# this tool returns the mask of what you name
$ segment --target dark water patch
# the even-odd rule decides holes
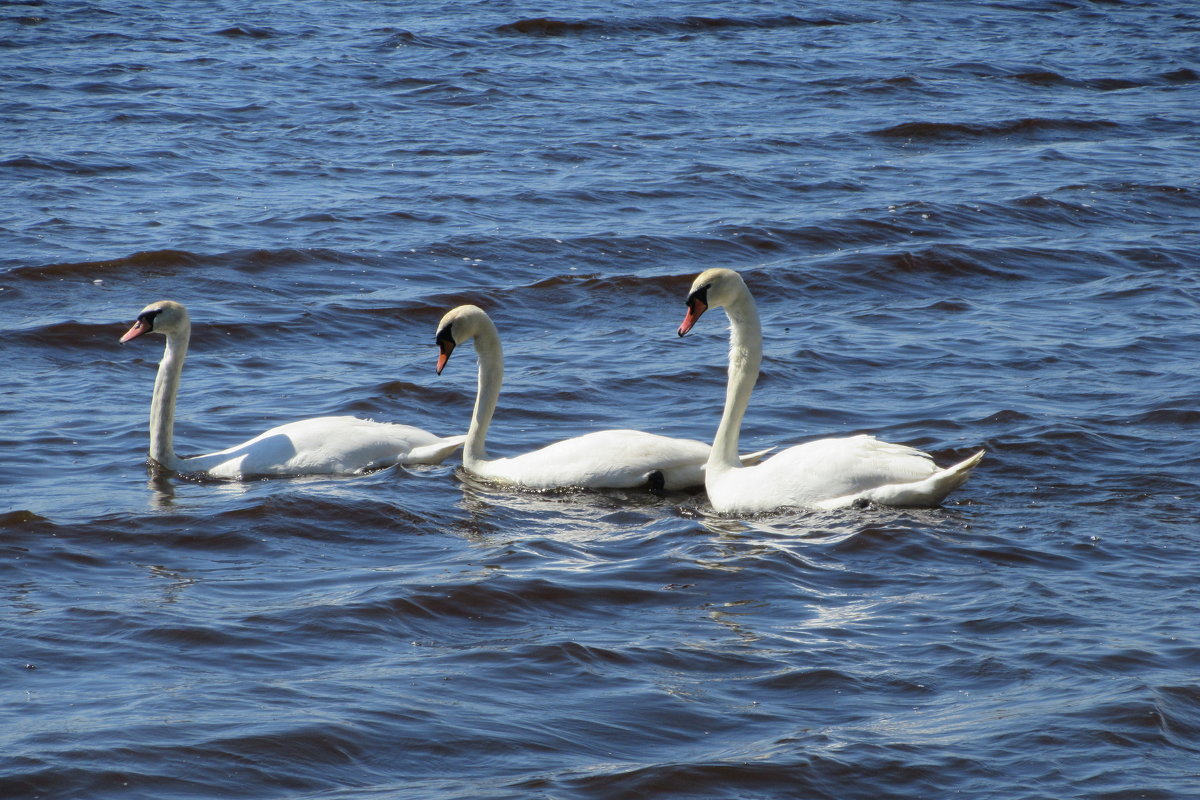
[[[1111,78],[1094,78],[1083,82],[1086,87],[1100,91],[1115,91],[1138,88],[1145,86],[1147,82],[1133,79]]]
[[[124,330],[119,333],[109,326],[97,326],[70,321],[42,324],[11,333],[9,339],[12,343],[31,348],[52,348],[60,353],[74,349],[90,350],[111,348]]]
[[[1171,685],[1155,687],[1154,692],[1156,703],[1162,716],[1162,724],[1167,733],[1179,744],[1192,748],[1200,747],[1200,686],[1194,683],[1189,685]]]
[[[1133,181],[1102,181],[1095,184],[1083,185],[1075,184],[1062,187],[1061,191],[1080,191],[1097,190],[1122,195],[1126,194],[1155,196],[1156,195],[1169,195],[1172,202],[1181,202],[1191,205],[1197,203],[1200,196],[1195,187],[1170,184],[1150,184]]]
[[[928,558],[944,558],[945,554],[940,552],[945,543],[920,532],[915,532],[910,525],[905,525],[894,519],[886,519],[894,514],[886,508],[866,511],[865,518],[861,518],[853,530],[829,544],[829,551],[841,558],[854,556],[886,554],[898,562],[919,563]],[[871,518],[876,515],[884,517],[884,521],[876,521]],[[872,581],[871,576],[862,576],[861,580]],[[943,510],[942,515],[953,513]]]
[[[538,664],[545,670],[551,672],[561,668],[574,668],[582,674],[590,674],[604,671],[608,667],[632,667],[640,662],[632,653],[605,647],[584,645],[576,642],[568,641],[552,644],[541,644],[519,649],[515,654],[522,662]]]
[[[451,217],[444,214],[433,212],[421,212],[408,210],[410,211],[396,211],[382,212],[380,218],[402,222],[417,222],[440,225],[451,222]]]
[[[51,19],[47,17],[34,15],[4,15],[3,20],[27,27],[35,27],[44,24]]]
[[[1098,216],[1102,217],[1114,212],[1109,212],[1084,202],[1067,200],[1044,195],[1034,195],[1014,199],[1011,204],[1018,209],[1043,212],[1046,220],[1059,223],[1092,224]]]
[[[797,693],[819,697],[828,693],[836,693],[851,696],[874,693],[881,690],[891,694],[913,694],[919,696],[927,696],[931,693],[925,688],[912,684],[897,686],[895,681],[885,677],[879,678],[864,677],[829,668],[801,668],[790,669],[753,681],[755,688],[771,692]]]
[[[84,41],[90,43],[108,44],[117,43],[136,42],[136,36],[115,31],[103,31],[89,34],[82,38]]]
[[[208,125],[219,126],[231,121],[231,118],[219,113],[206,113],[198,111],[177,111],[169,110],[139,111],[132,110],[119,112],[107,119],[108,122],[136,125],[152,125],[157,126],[166,123],[186,125]],[[215,180],[208,172],[187,176],[193,180],[198,178],[210,181]]]
[[[644,263],[650,260],[691,260],[698,251],[718,263],[732,264],[758,253],[760,247],[773,248],[769,239],[747,232],[743,234],[715,231],[711,233],[691,234],[676,233],[660,235],[650,234],[627,236],[611,233],[601,236],[582,236],[570,238],[530,237],[495,238],[458,238],[425,246],[424,252],[436,257],[461,260],[476,258],[482,253],[502,248],[508,261],[546,264],[565,259],[574,264],[603,264],[629,260]],[[452,261],[446,264],[445,276],[449,279],[463,276],[465,267]]]
[[[228,652],[253,652],[261,646],[261,639],[255,632],[243,631],[221,630],[191,625],[174,625],[164,624],[134,632],[129,638],[133,640],[153,646],[192,650],[198,653],[205,650],[222,650]]]
[[[1028,71],[1015,73],[1011,76],[1017,80],[1035,85],[1043,86],[1058,85],[1071,85],[1073,82],[1064,76],[1056,72],[1049,70],[1032,70]]]
[[[1200,423],[1200,410],[1185,408],[1157,408],[1126,418],[1128,423],[1133,424],[1166,425],[1166,426],[1186,428]]]
[[[114,769],[97,765],[93,768],[55,764],[49,765],[41,759],[19,765],[21,777],[0,777],[0,789],[7,798],[34,798],[48,796],[78,796],[99,797],[116,796],[133,788],[160,796],[187,796],[193,793],[203,793],[211,789],[205,783],[192,779],[167,777],[148,772],[134,772],[128,768]],[[123,757],[127,758],[132,754],[124,753]]]
[[[1069,77],[1051,70],[1034,69],[1026,71],[1017,71],[1006,77],[1034,86],[1048,86],[1087,89],[1102,92],[1116,91],[1172,84],[1193,82],[1195,78],[1186,74],[1191,70],[1183,70],[1146,77],[1131,78],[1113,77],[1097,77],[1091,78]]]
[[[312,792],[329,787],[328,770],[350,763],[360,755],[362,737],[353,735],[347,727],[333,723],[296,720],[252,727],[251,731],[238,733],[229,726],[211,726],[207,736],[175,737],[155,723],[104,731],[113,743],[103,748],[72,741],[56,743],[49,761],[70,763],[70,768],[60,764],[35,772],[18,787],[24,791],[48,792],[62,796],[114,797],[132,792],[164,797],[219,795],[231,797],[252,797],[263,791]],[[170,766],[180,758],[185,761],[199,759],[217,766],[214,772],[200,776]],[[300,755],[308,766],[276,775],[278,762],[289,754]],[[119,758],[127,767],[115,771],[107,766],[111,758]],[[156,745],[131,744],[149,736],[158,740]]]
[[[500,35],[548,36],[554,37],[600,35],[702,33],[711,31],[803,28],[845,25],[875,21],[867,18],[846,14],[809,18],[792,15],[766,15],[758,17],[710,17],[698,16],[571,20],[548,18],[530,18],[498,26],[493,30]]]
[[[1061,119],[1031,117],[992,123],[909,122],[869,131],[871,135],[883,138],[936,142],[941,141],[957,141],[997,137],[1043,138],[1043,134],[1059,134],[1083,136],[1093,133],[1110,132],[1121,127],[1118,123],[1106,120]]]
[[[1200,81],[1200,72],[1189,68],[1182,68],[1162,73],[1158,77],[1165,81],[1174,84],[1185,84],[1194,83]]]
[[[168,546],[214,552],[234,552],[252,550],[261,547],[261,541],[250,533],[205,526],[186,516],[173,517],[164,514],[161,519],[175,519],[177,526],[169,535],[159,535],[161,525],[149,520],[115,516],[105,520],[97,520],[94,524],[78,525],[69,523],[55,524],[43,533],[54,537],[68,553],[76,553],[91,548],[99,548],[89,552],[99,552],[113,546],[151,546],[155,547]]]
[[[1099,742],[1103,741],[1125,746],[1139,744],[1168,747],[1173,743],[1166,727],[1166,718],[1160,705],[1152,696],[1131,692],[1105,698],[1085,709],[1068,713],[1068,717],[1077,718],[1089,739]]]
[[[361,265],[370,263],[361,256],[322,248],[286,248],[282,249],[237,250],[207,257],[215,263],[229,266],[239,272],[254,275],[307,266],[331,264],[336,265]]]
[[[338,605],[325,610],[337,616],[344,616],[347,625],[368,624],[433,626],[433,630],[452,621],[490,628],[497,625],[524,626],[527,612],[535,607],[551,618],[577,618],[604,617],[616,608],[653,607],[662,601],[658,592],[597,582],[593,587],[567,585],[541,578],[509,577],[499,574],[488,580],[461,584],[415,587],[401,596]],[[327,615],[321,624],[330,625]]]
[[[476,40],[451,38],[445,35],[434,35],[427,32],[418,32],[406,30],[395,30],[386,29],[374,32],[385,36],[380,45],[381,49],[394,49],[408,47],[415,47],[459,50],[478,47],[480,43]]]
[[[1025,271],[1013,266],[1015,259],[1010,256],[1001,260],[998,253],[954,245],[942,246],[935,245],[917,250],[885,255],[861,264],[864,279],[873,283],[908,282],[914,279],[924,280],[929,277],[949,279],[954,278],[985,278],[1012,281],[1029,279]]]
[[[34,174],[41,172],[60,173],[83,177],[128,172],[135,172],[141,169],[136,163],[104,158],[98,154],[82,155],[72,159],[58,158],[45,158],[34,156],[17,156],[0,161],[0,169],[5,169]]]
[[[0,514],[0,525],[4,528],[48,523],[50,521],[30,510],[18,510],[10,511]]]
[[[769,759],[760,756],[752,760],[712,758],[627,769],[618,768],[584,777],[567,777],[555,782],[564,789],[585,796],[701,796],[718,800],[733,800],[750,795],[767,798],[800,796],[818,798],[899,798],[933,794],[958,780],[947,782],[943,776],[949,773],[958,776],[978,768],[961,758],[935,762],[913,760],[912,748],[903,745],[859,744],[840,750],[836,756],[811,751],[811,738],[820,736],[807,730],[765,746]]]
[[[214,31],[214,35],[234,39],[256,39],[256,40],[276,38],[286,35],[277,29],[246,24],[238,24]]]
[[[1200,255],[1200,248],[1192,248],[1185,250],[1181,250],[1159,247],[1119,247],[1112,250],[1113,254],[1145,268],[1159,270],[1186,270],[1195,264],[1197,256]]]
[[[153,83],[142,81],[85,81],[73,85],[71,89],[85,94],[105,96],[127,94],[142,94],[150,92],[168,91],[176,87],[169,84]]]
[[[343,537],[354,540],[360,536],[358,532],[345,530],[340,524],[346,511],[344,503],[336,499],[288,496],[265,497],[254,505],[225,512],[220,515],[221,523],[238,530],[251,530],[257,536],[269,538],[292,537],[322,541],[335,541]],[[411,535],[438,531],[439,525],[434,520],[412,510],[380,500],[363,503],[355,508],[355,516],[364,528],[389,530],[399,534]],[[188,544],[198,540],[190,539],[182,543]],[[286,514],[277,513],[286,509]]]
[[[990,7],[1006,10],[1037,13],[1059,13],[1067,11],[1076,11],[1086,7],[1071,0],[1026,0],[1022,2],[991,2],[984,4]]]
[[[449,406],[459,398],[459,394],[451,388],[437,384],[415,383],[401,380],[394,380],[372,386],[365,387],[366,398],[352,401],[344,407],[347,414],[372,417],[386,422],[398,403],[436,408]],[[430,361],[428,374],[432,376],[433,362],[437,351],[431,335],[428,340]],[[450,424],[447,430],[462,428],[464,432],[469,419],[465,416],[456,424]]]
[[[170,275],[180,270],[201,264],[201,256],[185,251],[163,250],[141,252],[122,258],[98,261],[49,264],[42,266],[19,267],[7,273],[10,277],[40,281],[120,276],[129,273]]]

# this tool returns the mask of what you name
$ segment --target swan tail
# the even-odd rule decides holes
[[[413,447],[401,463],[410,464],[439,464],[452,454],[463,445],[466,439],[466,435],[446,437],[435,444]]]
[[[862,494],[861,498],[881,505],[907,507],[930,507],[938,505],[948,495],[963,484],[969,478],[974,467],[978,465],[986,452],[981,450],[966,459],[950,467],[940,470],[927,478],[913,483],[887,485],[873,489]]]
[[[948,494],[963,484],[970,476],[972,470],[983,458],[985,451],[981,450],[966,459],[950,467],[938,471],[927,478],[915,482],[883,485],[857,494],[828,499],[814,504],[815,508],[827,510],[847,507],[867,503],[897,507],[933,507],[939,505]]]
[[[771,447],[755,452],[738,456],[742,466],[753,466],[761,462],[764,457],[777,448]]]

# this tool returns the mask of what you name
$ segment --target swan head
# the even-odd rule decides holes
[[[439,348],[439,355],[436,367],[436,374],[441,374],[456,346],[470,340],[487,328],[494,328],[488,315],[479,307],[472,305],[462,305],[446,313],[439,322],[436,335],[436,342]]]
[[[120,342],[124,343],[150,332],[171,335],[190,328],[190,319],[184,306],[174,301],[162,300],[148,305],[141,311],[132,327],[121,337]]]
[[[732,270],[723,268],[714,268],[703,271],[694,281],[687,298],[687,313],[677,332],[680,337],[688,333],[706,310],[713,307],[726,306],[734,302],[747,291],[744,281],[738,273]]]

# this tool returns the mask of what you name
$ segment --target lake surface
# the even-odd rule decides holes
[[[1200,797],[1200,6],[1186,0],[788,3],[264,2],[41,1],[0,5],[0,644],[0,796],[7,798],[832,798],[1166,799]],[[345,413],[463,433],[475,395],[474,351],[465,347],[438,377],[435,323],[461,302],[487,308],[503,337],[508,368],[489,450],[507,456],[594,429],[628,427],[709,441],[725,395],[726,324],[712,311],[685,340],[675,337],[692,277],[712,265],[741,271],[764,319],[765,363],[743,430],[743,450],[865,432],[926,449],[944,464],[986,447],[987,459],[943,507],[718,517],[700,492],[517,492],[473,481],[456,462],[348,477],[205,482],[147,471],[147,410],[162,338],[117,342],[144,305],[165,297],[188,304],[195,329],[179,402],[176,445],[183,454],[215,451],[291,419]]]

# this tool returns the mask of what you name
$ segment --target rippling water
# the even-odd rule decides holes
[[[1200,793],[1200,452],[1200,325],[1200,8],[1186,0],[776,3],[264,2],[130,3],[40,0],[0,5],[0,324],[5,381],[0,391],[0,708],[0,797],[573,798],[1184,798]],[[176,444],[185,454],[222,448],[290,419],[344,412],[452,433],[465,431],[476,386],[468,360],[435,377],[434,325],[445,310],[466,301],[486,307],[503,334],[509,369],[490,449],[507,455],[591,429],[625,426],[709,440],[723,402],[725,329],[715,314],[684,341],[675,337],[691,277],[710,265],[740,269],[757,297],[765,324],[766,361],[743,431],[746,450],[863,431],[930,450],[944,464],[983,445],[989,457],[944,508],[716,517],[701,494],[517,493],[475,483],[450,463],[338,478],[206,483],[146,472],[147,407],[162,340],[116,341],[144,305],[165,296],[188,304],[196,327],[181,394]]]

